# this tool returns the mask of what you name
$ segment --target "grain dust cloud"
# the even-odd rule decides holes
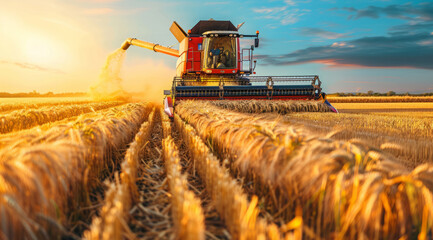
[[[98,83],[90,87],[90,95],[96,100],[129,100],[130,98],[128,93],[123,89],[122,84],[122,79],[119,75],[126,55],[126,51],[120,48],[109,55],[101,72]]]

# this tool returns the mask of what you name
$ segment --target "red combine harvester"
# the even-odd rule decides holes
[[[179,50],[177,50],[132,38],[127,39],[122,45],[122,49],[127,50],[131,44],[173,56],[178,57],[176,71],[176,75],[173,80],[172,89],[163,91],[166,96],[164,100],[165,112],[172,118],[175,102],[188,99],[201,100],[247,100],[251,99],[264,100],[317,100],[326,102],[331,109],[336,111],[326,99],[325,94],[321,92],[321,81],[317,75],[292,76],[252,76],[257,62],[253,58],[253,50],[259,46],[259,32],[253,35],[240,34],[238,30],[242,25],[235,26],[229,21],[218,21],[212,20],[199,21],[187,34],[175,21],[169,29],[179,42]],[[254,38],[254,44],[250,47],[241,49],[240,38]]]

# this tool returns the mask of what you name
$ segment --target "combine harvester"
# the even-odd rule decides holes
[[[179,50],[173,49],[133,38],[128,38],[122,45],[121,49],[126,50],[133,45],[169,55],[178,57],[176,71],[171,90],[164,90],[165,97],[164,102],[165,112],[172,118],[175,102],[188,99],[201,100],[247,100],[251,99],[262,100],[315,100],[325,102],[334,112],[338,112],[326,99],[325,93],[321,92],[321,81],[317,75],[292,76],[252,76],[257,62],[253,58],[253,50],[259,46],[259,30],[253,35],[244,35],[239,33],[240,24],[236,27],[229,21],[218,21],[212,20],[200,21],[186,33],[175,21],[169,29],[179,42]],[[249,48],[241,48],[240,38],[254,38],[254,44]]]

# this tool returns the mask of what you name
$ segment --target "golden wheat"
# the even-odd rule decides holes
[[[298,123],[306,126],[311,129],[326,134],[325,132],[334,132],[329,136],[334,139],[347,140],[353,138],[358,138],[367,141],[376,148],[380,148],[397,157],[407,166],[413,168],[423,163],[433,163],[433,151],[430,150],[433,148],[433,123],[429,119],[389,116],[376,116],[361,114],[314,114],[310,113],[300,114],[296,113],[286,117],[286,119],[293,123]]]
[[[321,113],[323,114],[305,113],[303,114],[295,113],[290,115],[290,118],[304,119],[313,121],[321,124],[325,126],[338,126],[361,131],[371,131],[399,137],[403,136],[417,139],[422,138],[428,138],[433,139],[433,121],[430,119],[424,119],[407,117],[379,116],[359,114],[345,114],[343,113],[339,114]]]
[[[132,204],[138,200],[138,192],[136,182],[137,176],[138,178],[137,170],[139,166],[139,159],[145,145],[149,138],[150,132],[154,124],[154,110],[149,114],[148,121],[142,123],[139,131],[135,136],[134,140],[130,145],[126,152],[125,157],[121,165],[120,180],[116,172],[115,182],[107,183],[109,187],[105,194],[104,205],[101,210],[100,216],[93,219],[89,230],[84,233],[84,238],[87,239],[99,240],[122,239],[127,237],[130,238],[134,238],[133,234],[131,234],[128,226],[129,214]]]
[[[163,131],[164,139],[162,143],[163,149],[163,157],[165,162],[165,166],[169,183],[170,190],[172,197],[172,217],[174,222],[175,232],[178,239],[204,239],[205,226],[204,225],[204,215],[201,206],[201,201],[195,197],[194,193],[188,190],[187,177],[181,173],[181,167],[178,149],[177,148],[171,136],[171,130],[170,121],[162,108],[160,110],[162,127]]]
[[[183,121],[175,114],[175,123],[176,127],[181,133],[183,139],[186,143],[193,158],[195,168],[205,184],[206,188],[212,199],[217,210],[224,221],[234,239],[278,239],[282,238],[280,230],[275,224],[269,223],[259,217],[258,200],[257,196],[252,197],[251,202],[247,200],[247,196],[243,192],[242,187],[230,176],[229,172],[225,167],[221,166],[219,160],[211,153],[209,149],[200,138],[196,134],[194,129]],[[299,239],[302,233],[302,218],[298,217],[286,225],[291,227],[282,232],[295,229],[295,231],[286,233],[286,239]]]
[[[0,112],[4,112],[21,109],[26,109],[39,108],[45,106],[67,105],[88,104],[94,102],[89,100],[86,98],[82,99],[76,98],[58,98],[55,97],[51,98],[12,98],[4,99],[6,98],[1,99],[0,108]]]
[[[232,110],[248,113],[259,113],[274,112],[284,114],[295,112],[329,112],[331,111],[327,105],[321,102],[317,101],[286,101],[264,100],[246,100],[236,101],[226,100],[224,101],[212,101],[211,103],[219,107]]]
[[[352,138],[361,138],[378,148],[382,148],[382,146],[389,146],[393,145],[394,147],[387,147],[385,151],[399,157],[404,164],[411,167],[415,167],[422,163],[433,162],[433,144],[431,140],[433,137],[433,122],[428,118],[419,118],[415,119],[407,116],[403,117],[391,116],[374,116],[359,114],[347,114],[343,113],[339,114],[329,113],[301,113],[292,111],[290,115],[285,117],[285,120],[294,123],[304,125],[315,131],[319,131],[325,134],[332,131],[336,132],[331,136],[335,139],[348,140]],[[279,104],[273,104],[272,108],[263,107],[253,102],[249,103],[241,100],[238,107],[233,107],[239,102],[235,101],[222,101],[213,104],[221,107],[235,110],[240,112],[255,113],[259,113],[263,111],[284,114],[288,112],[284,110],[278,110]],[[284,104],[281,108],[285,109]],[[266,101],[262,104],[266,105]]]
[[[129,104],[104,113],[95,118],[82,120],[65,125],[55,127],[41,134],[40,138],[34,141],[5,147],[0,150],[0,181],[1,190],[0,213],[2,225],[1,235],[11,239],[38,238],[47,239],[66,234],[65,229],[61,226],[69,226],[81,218],[85,211],[81,209],[89,203],[89,192],[97,185],[102,176],[103,172],[111,166],[109,157],[112,151],[122,148],[132,137],[145,117],[146,109],[142,104]]]
[[[385,154],[378,150],[356,141],[341,142],[316,135],[299,126],[295,128],[262,118],[255,119],[250,116],[219,109],[208,103],[198,102],[183,102],[175,108],[179,115],[195,127],[203,138],[210,142],[217,152],[231,159],[242,173],[257,176],[266,185],[280,193],[283,201],[293,209],[299,205],[308,210],[304,212],[305,223],[319,236],[328,237],[337,234],[340,238],[349,237],[369,237],[392,238],[417,234],[421,237],[426,234],[433,215],[431,180],[433,177],[432,166],[423,164],[411,172]]]
[[[194,196],[194,193],[188,190],[188,185],[186,176],[181,173],[181,168],[179,154],[172,138],[169,136],[163,140],[163,154],[169,187],[172,198],[172,217],[174,224],[175,232],[178,239],[188,239],[197,240],[204,239],[204,220],[203,211],[201,207],[201,201]]]
[[[28,128],[50,122],[56,121],[85,113],[92,112],[99,110],[116,106],[121,104],[123,102],[107,102],[105,103],[94,103],[74,105],[61,106],[55,106],[45,107],[37,109],[32,109],[18,110],[4,115],[0,117],[0,133],[6,133],[20,130]]]

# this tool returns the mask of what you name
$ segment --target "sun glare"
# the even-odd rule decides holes
[[[29,63],[37,64],[41,64],[45,65],[50,66],[57,63],[61,60],[62,49],[58,46],[59,44],[52,40],[48,37],[38,34],[33,34],[32,36],[24,40],[22,47],[23,53]]]

